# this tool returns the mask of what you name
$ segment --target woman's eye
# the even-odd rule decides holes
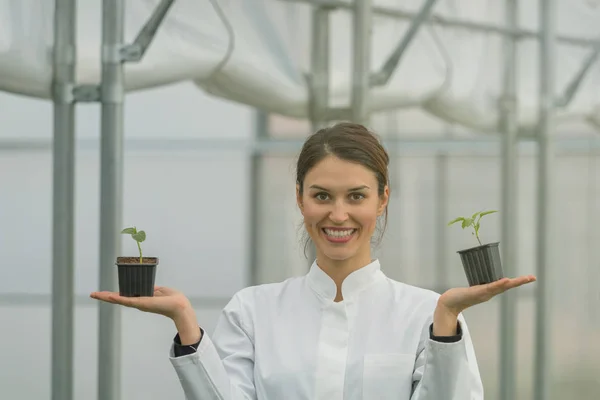
[[[318,200],[323,201],[324,201],[328,199],[328,195],[325,193],[319,193],[315,196]]]
[[[352,194],[351,195],[351,199],[355,201],[358,201],[363,199],[364,197],[364,195],[360,193],[354,193]]]

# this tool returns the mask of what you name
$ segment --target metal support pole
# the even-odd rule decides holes
[[[250,260],[248,281],[250,286],[254,286],[262,283],[260,278],[259,255],[261,228],[262,219],[261,216],[261,201],[260,194],[262,191],[262,180],[261,168],[263,154],[255,149],[251,149],[250,182],[249,189],[250,191],[249,214],[250,224],[249,231],[250,235],[249,240],[249,246]],[[255,114],[255,141],[267,140],[269,135],[269,114],[261,110],[257,110]]]
[[[517,194],[518,174],[517,137],[518,133],[517,102],[517,47],[516,38],[507,35],[504,39],[504,62],[503,77],[504,91],[500,102],[501,110],[502,156],[501,179],[502,183],[501,244],[503,263],[505,274],[510,277],[516,276],[518,232]],[[500,400],[514,400],[516,392],[516,364],[515,360],[516,344],[516,308],[517,298],[512,293],[500,297]],[[508,29],[518,29],[518,0],[505,0],[505,19]]]
[[[72,89],[75,83],[76,35],[76,0],[56,0],[55,5],[54,23],[53,78],[52,89],[54,108],[53,185],[53,228],[52,289],[52,358],[51,365],[52,387],[52,400],[71,400],[73,395],[74,281],[74,219],[75,143],[75,106],[72,94]]]
[[[550,276],[552,257],[550,253],[552,249],[552,232],[554,228],[551,223],[553,217],[552,158],[554,153],[553,142],[553,130],[552,123],[554,107],[555,91],[554,84],[555,80],[556,44],[555,38],[556,32],[556,2],[552,0],[540,0],[538,4],[540,9],[540,22],[542,33],[540,44],[540,76],[539,125],[537,135],[539,151],[538,162],[537,224],[537,276],[538,280],[537,289],[535,345],[534,396],[535,400],[549,400],[549,372],[551,367],[550,344],[551,327],[548,307],[551,297],[550,289],[552,280]]]
[[[449,158],[448,154],[442,151],[437,154],[435,158],[435,203],[434,216],[435,226],[441,227],[446,225],[449,222],[447,208],[448,210],[448,162]],[[447,245],[447,229],[436,229],[436,238],[435,271],[436,287],[446,290],[449,289],[448,268],[448,258],[445,252]]]
[[[100,213],[100,290],[118,291],[115,262],[120,250],[120,236],[122,213],[123,132],[123,117],[124,81],[123,66],[119,52],[124,40],[124,2],[120,0],[103,0],[102,21],[102,43],[101,124],[101,190]],[[99,302],[99,330],[98,377],[98,400],[119,400],[121,396],[121,358],[121,332],[120,309],[112,305]]]
[[[322,7],[314,7],[312,15],[312,38],[311,61],[310,90],[311,88],[310,109],[310,115],[312,130],[315,131],[322,127],[326,121],[325,115],[329,105],[329,64],[330,52],[329,43],[330,39],[329,30],[330,22],[329,17],[330,9]]]
[[[353,75],[352,80],[351,117],[354,122],[369,125],[369,98],[370,78],[371,44],[371,37],[372,17],[373,9],[372,0],[354,0],[353,25],[353,50],[352,71]]]

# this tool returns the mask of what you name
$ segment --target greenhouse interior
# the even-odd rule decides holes
[[[359,124],[378,136],[389,155],[389,195],[387,227],[371,251],[388,279],[441,294],[458,287],[471,289],[459,250],[477,246],[477,240],[499,244],[503,272],[509,278],[532,275],[537,279],[463,310],[484,391],[465,396],[429,391],[362,396],[360,390],[305,396],[291,387],[284,399],[484,400],[515,400],[598,399],[600,381],[600,252],[600,110],[600,0],[97,0],[0,0],[0,251],[4,265],[0,282],[0,398],[25,400],[282,399],[260,388],[251,397],[233,389],[238,374],[230,373],[232,389],[209,396],[186,389],[170,351],[179,327],[163,315],[90,298],[97,291],[119,292],[117,256],[158,257],[154,284],[175,289],[187,296],[204,335],[211,338],[232,298],[245,288],[278,284],[307,276],[320,250],[304,243],[305,227],[297,196],[296,163],[305,140],[319,130],[343,121]],[[432,367],[423,374],[423,385],[447,385],[455,374]],[[475,237],[469,226],[448,225],[453,219],[488,210]],[[143,243],[121,231],[129,226],[145,232]],[[406,330],[407,324],[389,320],[389,324]],[[202,364],[201,356],[187,355],[192,362]],[[358,376],[349,366],[347,379]]]

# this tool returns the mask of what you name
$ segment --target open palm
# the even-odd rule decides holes
[[[459,313],[470,307],[487,301],[498,295],[503,293],[509,290],[537,280],[534,275],[528,275],[515,278],[504,278],[491,283],[462,288],[452,288],[442,294],[437,303],[444,305],[448,310],[452,310]]]
[[[107,302],[137,309],[143,311],[163,315],[170,318],[174,318],[181,310],[191,307],[190,302],[184,294],[176,290],[166,287],[154,286],[154,296],[140,297],[127,297],[121,296],[116,292],[103,291],[99,292],[94,292],[90,294],[91,298]]]

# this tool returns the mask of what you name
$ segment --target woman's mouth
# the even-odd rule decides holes
[[[322,232],[323,232],[326,239],[331,242],[336,243],[345,243],[351,240],[357,230],[353,228],[344,228],[342,229],[338,228],[334,229],[330,228],[321,228]]]

